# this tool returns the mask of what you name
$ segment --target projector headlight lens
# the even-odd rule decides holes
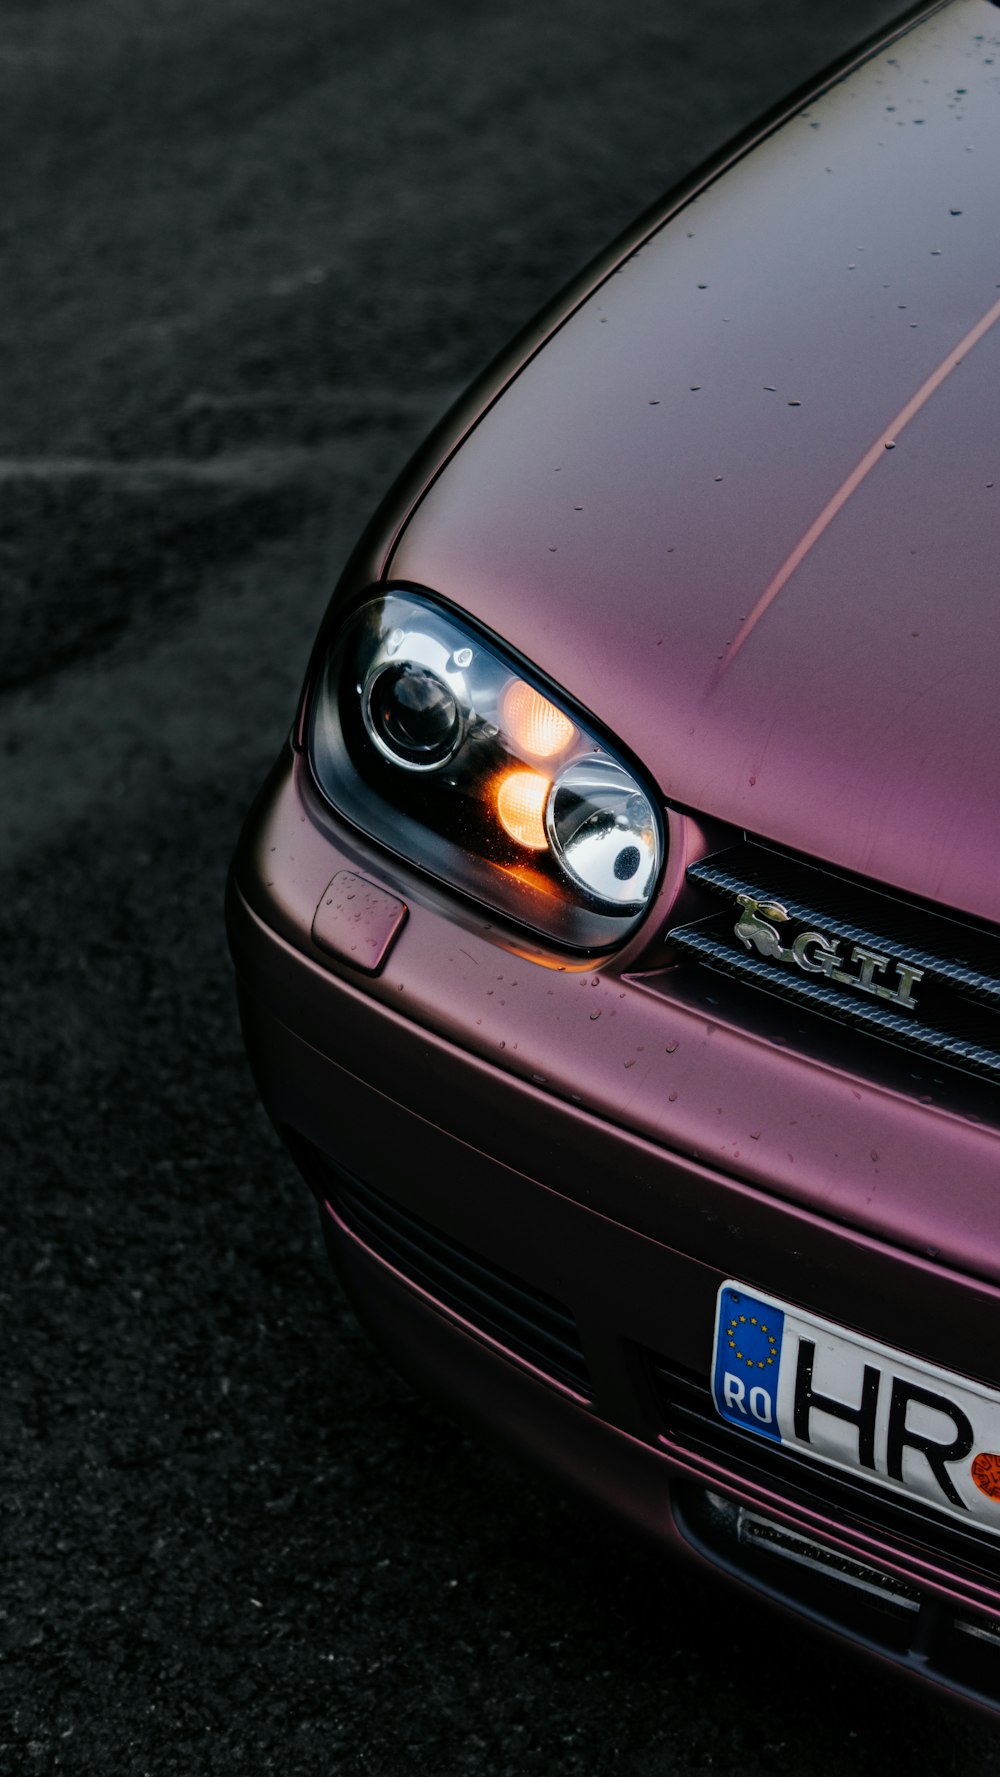
[[[407,660],[378,670],[362,692],[362,716],[369,734],[384,756],[407,769],[434,770],[451,758],[460,742],[462,726],[458,701],[445,680],[428,668]]]
[[[318,787],[337,809],[373,838],[455,888],[551,939],[581,949],[603,949],[622,940],[645,911],[657,883],[663,850],[659,815],[633,770],[612,753],[587,722],[541,688],[504,650],[422,595],[398,589],[372,598],[347,621],[334,639],[310,701],[309,756]]]

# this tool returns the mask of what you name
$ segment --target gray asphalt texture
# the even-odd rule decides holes
[[[386,482],[446,403],[528,314],[641,208],[745,122],[896,9],[878,0],[702,0],[702,4],[421,0],[7,0],[0,37],[0,365],[0,660],[3,1330],[0,1770],[6,1773],[486,1774],[873,1774],[889,1769],[967,1776],[993,1768],[995,1731],[711,1585],[502,1462],[412,1395],[362,1336],[328,1276],[305,1192],[259,1110],[242,1054],[221,919],[223,877],[242,814],[287,728],[311,636],[339,564]]]

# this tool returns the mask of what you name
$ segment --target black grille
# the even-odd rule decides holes
[[[374,1189],[338,1172],[331,1176],[328,1193],[331,1206],[347,1229],[377,1255],[473,1327],[588,1401],[592,1390],[575,1322],[567,1307],[460,1244]]]
[[[748,840],[689,867],[688,880],[706,892],[706,917],[670,931],[669,942],[681,954],[857,1029],[903,1044],[910,1051],[996,1080],[1000,1079],[1000,933],[954,919]],[[750,897],[756,905],[745,914],[739,896]],[[790,954],[798,941],[800,956],[773,954],[777,948]]]

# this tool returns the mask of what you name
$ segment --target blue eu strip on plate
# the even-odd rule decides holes
[[[726,1285],[720,1293],[717,1312],[716,1345],[713,1391],[716,1405],[723,1418],[777,1442],[782,1442],[778,1419],[778,1390],[784,1322],[784,1311],[734,1286]]]

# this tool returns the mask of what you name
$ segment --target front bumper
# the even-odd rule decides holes
[[[632,953],[601,969],[536,955],[340,827],[312,794],[303,761],[290,756],[277,767],[249,819],[229,883],[228,920],[247,1046],[262,1097],[319,1200],[327,1243],[360,1315],[402,1370],[456,1413],[659,1538],[891,1660],[989,1707],[1000,1707],[1000,1544],[719,1423],[707,1387],[717,1290],[728,1276],[965,1373],[970,1350],[992,1353],[1000,1298],[972,1212],[952,1234],[956,1243],[979,1239],[979,1266],[943,1261],[931,1181],[992,1164],[992,1131],[739,1028],[684,993],[675,994]],[[363,977],[312,942],[313,910],[338,869],[356,870],[405,901],[409,916],[379,975]],[[884,1228],[899,1203],[902,1243]],[[778,1534],[744,1535],[760,1518]]]

